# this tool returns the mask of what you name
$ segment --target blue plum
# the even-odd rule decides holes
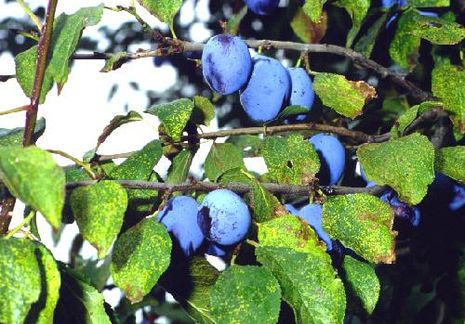
[[[290,76],[280,62],[274,59],[259,55],[253,58],[253,67],[251,75],[246,87],[240,94],[240,100],[243,107],[248,116],[255,121],[260,122],[266,122],[272,120],[277,116],[283,105],[290,98],[290,84],[291,86]]]
[[[406,0],[382,0],[381,6],[384,8],[389,8],[395,5],[399,5],[400,7],[404,7],[408,5],[408,1]]]
[[[253,12],[258,15],[268,15],[272,13],[277,7],[278,9],[279,1],[280,0],[244,0],[245,3],[249,9]]]
[[[208,246],[206,253],[213,256],[222,257],[226,256],[227,253],[230,248],[229,246],[223,246],[218,244],[212,243],[211,242]]]
[[[252,67],[252,60],[247,45],[238,37],[226,34],[222,34],[211,37],[205,45],[201,58],[203,75],[211,89],[223,95],[228,95],[242,88],[247,82],[251,73]]]
[[[291,204],[285,204],[286,209],[292,214],[294,215],[298,215],[298,211],[299,212],[297,208],[296,208]]]
[[[326,243],[327,249],[329,251],[331,251],[333,247],[331,239],[329,235],[324,230],[322,224],[322,209],[321,205],[317,204],[309,204],[300,209],[297,216],[303,219],[313,228],[320,239]]]
[[[399,200],[398,195],[392,190],[388,190],[380,196],[381,200],[387,203],[389,203],[394,212],[395,217],[409,221],[413,227],[417,227],[419,225],[421,218],[421,213],[419,208],[415,206],[411,206]]]
[[[309,141],[314,147],[320,157],[321,167],[318,176],[321,183],[324,184],[334,185],[339,181],[344,171],[345,165],[345,148],[336,137],[328,134],[319,133],[311,137]]]
[[[289,105],[298,105],[307,108],[310,110],[313,104],[315,96],[311,79],[307,73],[303,68],[287,68],[288,72],[290,76],[291,82],[291,93],[289,101]]]
[[[156,218],[159,222],[163,224],[176,240],[183,251],[188,256],[192,255],[200,246],[204,240],[204,236],[197,222],[197,210],[199,205],[193,197],[183,196],[178,196],[171,199],[163,210],[159,212]]]
[[[219,189],[213,191],[206,195],[202,203],[198,209],[197,220],[198,224],[207,240],[223,245],[232,245],[238,243],[247,235],[251,222],[251,216],[248,207],[240,197],[232,191],[225,189]]]

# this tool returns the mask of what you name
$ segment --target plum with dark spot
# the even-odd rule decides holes
[[[255,121],[260,122],[266,122],[274,119],[277,115],[290,96],[290,76],[280,62],[275,59],[259,55],[253,58],[253,66],[252,73],[246,87],[240,94],[240,100],[243,107],[248,116]]]
[[[344,171],[345,165],[345,149],[341,142],[334,136],[328,134],[320,133],[311,137],[309,141],[314,147],[320,158],[321,167],[318,176],[321,183],[324,184],[334,185],[339,181]]]
[[[244,239],[248,232],[251,222],[251,216],[248,207],[240,197],[232,191],[225,189],[219,189],[211,192],[205,197],[198,209],[197,222],[207,240],[214,242],[221,245],[232,245],[237,243]]]
[[[191,256],[200,246],[204,240],[204,236],[197,222],[197,210],[199,205],[193,197],[183,196],[178,196],[171,199],[163,210],[158,213],[156,219],[166,227],[168,231],[176,240],[186,256]]]
[[[203,75],[206,81],[212,90],[223,95],[228,95],[242,88],[248,81],[252,68],[252,62],[247,45],[238,37],[226,34],[221,34],[213,37],[206,43],[201,58]]]
[[[291,93],[289,101],[289,105],[296,105],[304,107],[310,110],[313,104],[315,96],[311,79],[307,73],[303,68],[287,68],[288,72],[290,76],[291,82]]]
[[[249,9],[253,12],[258,15],[268,15],[278,8],[279,2],[279,0],[244,0],[245,3]]]

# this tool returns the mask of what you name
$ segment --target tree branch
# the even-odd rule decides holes
[[[417,86],[391,70],[366,57],[359,53],[347,48],[330,44],[307,44],[284,41],[262,40],[246,40],[247,45],[251,48],[257,48],[261,47],[271,49],[271,48],[313,53],[328,53],[343,56],[351,60],[361,67],[369,69],[377,73],[383,78],[387,78],[397,85],[408,91],[416,100],[421,101],[429,100],[433,99],[432,95]],[[124,61],[157,56],[165,56],[177,53],[202,51],[205,44],[199,43],[195,43],[179,40],[173,40],[167,39],[171,41],[163,44],[169,43],[168,47],[164,47],[149,51],[140,51],[133,53],[128,53],[121,58],[122,63]],[[75,59],[109,59],[113,54],[95,52],[92,54],[78,54],[74,55]]]
[[[124,187],[131,189],[147,189],[161,191],[183,191],[181,192],[198,191],[207,192],[223,188],[228,189],[241,194],[251,191],[251,186],[245,183],[232,182],[227,184],[222,184],[207,182],[187,182],[174,184],[134,180],[112,180],[116,181]],[[315,186],[313,190],[320,190],[327,195],[339,195],[357,193],[366,193],[376,195],[384,191],[387,187],[377,186],[368,188],[362,187],[324,186]],[[308,196],[312,189],[310,186],[293,185],[269,183],[262,183],[263,187],[273,194],[283,194],[291,196]],[[89,180],[87,181],[71,182],[66,185],[66,189],[70,190],[78,187],[92,185],[98,181]]]
[[[40,100],[42,87],[48,60],[49,53],[51,45],[54,19],[58,0],[49,0],[47,10],[45,23],[42,29],[42,32],[39,40],[37,52],[37,61],[33,87],[30,106],[26,114],[26,120],[23,141],[23,145],[26,146],[33,144],[33,135],[37,118],[38,108]]]

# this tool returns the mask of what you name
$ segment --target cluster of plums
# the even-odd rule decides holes
[[[267,122],[275,119],[283,107],[289,105],[296,105],[311,109],[314,99],[314,93],[311,79],[303,68],[286,68],[276,59],[261,55],[257,55],[252,58],[245,42],[239,37],[226,34],[221,34],[213,37],[206,43],[201,57],[203,76],[212,90],[223,95],[227,95],[240,91],[240,101],[245,111],[250,118],[258,122]]]
[[[171,199],[163,210],[158,213],[156,219],[164,225],[173,237],[186,256],[191,256],[199,249],[206,238],[210,243],[208,252],[214,255],[223,255],[229,246],[236,244],[243,240],[247,234],[251,223],[251,216],[248,207],[242,199],[232,191],[224,189],[219,189],[213,191],[206,195],[200,206],[194,198],[187,196],[178,196]]]

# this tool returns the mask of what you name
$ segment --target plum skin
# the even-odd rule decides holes
[[[228,95],[242,88],[248,81],[252,68],[252,60],[247,45],[239,37],[226,34],[221,34],[210,38],[204,47],[201,58],[203,75],[206,81],[212,90],[223,95]]]
[[[311,137],[309,141],[314,147],[320,158],[321,166],[319,174],[320,174],[320,181],[324,183],[326,182],[330,185],[336,184],[340,180],[345,168],[345,149],[341,142],[334,136],[328,134],[320,133]]]
[[[309,76],[306,71],[302,68],[287,68],[288,72],[290,76],[291,82],[291,93],[289,101],[289,105],[296,105],[301,106],[306,108],[310,111],[312,107],[314,101],[315,95],[312,82]]]
[[[279,2],[279,0],[244,0],[245,3],[249,9],[253,12],[258,15],[267,15],[271,14],[274,10],[278,8]]]
[[[289,74],[278,60],[260,55],[256,55],[253,60],[253,69],[249,81],[244,89],[240,93],[240,101],[245,111],[250,118],[257,122],[266,122],[272,120],[277,116],[283,105],[290,98],[290,88],[291,82]]]
[[[197,223],[206,239],[221,245],[232,245],[237,243],[244,239],[248,232],[251,222],[251,216],[248,207],[240,197],[232,191],[225,189],[219,189],[213,191],[206,195],[202,203],[198,208]]]
[[[163,210],[158,213],[156,220],[163,224],[176,240],[186,256],[191,256],[201,245],[204,239],[204,236],[197,223],[197,213],[198,203],[192,197],[184,196],[178,196],[171,199]]]

